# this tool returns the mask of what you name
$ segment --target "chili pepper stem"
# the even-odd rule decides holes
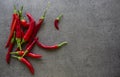
[[[18,52],[12,52],[9,54],[18,54]]]
[[[20,57],[14,56],[12,56],[13,58],[20,59]]]
[[[46,9],[41,17],[41,19],[45,19],[46,14],[47,12],[47,11]]]
[[[18,11],[20,18],[21,19],[22,19],[22,15],[23,7],[22,5],[20,10],[18,10]]]
[[[65,42],[63,42],[59,44],[58,43],[58,47],[60,47],[66,44],[67,44],[66,40]]]
[[[21,40],[20,38],[16,38],[17,44],[20,50],[22,50],[21,46],[21,42],[20,44]]]
[[[14,4],[14,8],[13,12],[16,13],[17,13],[16,6]]]
[[[63,14],[61,14],[55,19],[60,20],[62,18]]]
[[[45,19],[46,14],[48,9],[50,6],[50,2],[48,2],[48,4],[43,14],[40,19]]]

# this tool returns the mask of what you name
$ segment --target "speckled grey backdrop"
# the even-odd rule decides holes
[[[47,13],[47,16],[43,25],[41,29],[38,34],[39,39],[42,43],[50,45],[64,41],[68,41],[70,43],[58,50],[52,51],[45,50],[35,46],[33,50],[34,53],[38,53],[43,55],[43,58],[38,60],[34,59],[28,58],[33,65],[35,69],[35,75],[33,76],[26,67],[26,66],[15,59],[11,59],[11,62],[9,66],[5,61],[5,56],[7,51],[4,47],[5,44],[9,34],[10,22],[11,22],[13,6],[15,4],[19,9],[22,4],[24,7],[24,15],[27,11],[29,12],[33,15],[36,21],[39,19],[48,3],[48,0],[4,0],[0,0],[0,77],[120,77],[120,23],[120,0],[49,0],[51,4],[49,9]],[[65,14],[64,15],[59,25],[60,27],[60,31],[58,31],[54,28],[53,23],[54,18],[61,13]]]

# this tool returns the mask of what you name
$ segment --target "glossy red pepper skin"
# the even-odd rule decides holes
[[[28,28],[29,26],[29,25],[25,19],[21,19],[20,21],[21,25],[25,28]]]
[[[35,22],[32,16],[28,13],[27,12],[27,16],[30,22],[30,26],[29,27],[22,40],[22,43],[26,42],[30,39],[33,32],[35,26]]]
[[[10,30],[12,30],[13,24],[15,20],[17,13],[16,6],[14,6],[14,8],[12,18],[12,22],[10,28]]]
[[[16,26],[16,30],[15,28],[16,32],[16,38],[21,38],[21,32],[20,21],[18,16],[16,16],[17,23]]]
[[[27,57],[36,58],[42,58],[42,55],[38,54],[36,54],[29,52],[30,53],[26,54]],[[11,52],[11,54],[15,54],[21,56],[24,54],[24,51],[18,51],[16,52]]]
[[[27,66],[32,74],[34,74],[34,69],[32,65],[29,61],[24,58],[19,58],[19,60]]]
[[[38,39],[39,38],[35,38],[31,44],[29,45],[25,51],[25,53],[21,56],[24,57],[29,51],[30,53],[30,51]]]
[[[21,28],[21,38],[23,38],[25,34],[23,30]]]
[[[55,19],[54,24],[56,29],[59,30],[59,29],[58,25],[59,21],[58,19]]]
[[[13,56],[12,57],[16,58],[27,66],[32,74],[34,74],[34,69],[31,63],[26,59],[21,57]]]
[[[12,52],[14,44],[15,38],[15,36],[14,36],[11,41],[9,46],[8,51],[6,55],[6,61],[9,65],[10,61],[10,55],[11,57],[10,53]]]
[[[8,38],[8,40],[5,46],[7,48],[9,45],[14,33],[17,21],[16,18],[17,14],[15,14],[15,18],[13,23],[12,26],[11,31],[10,29],[10,34]]]
[[[16,14],[13,14],[12,18],[11,27],[10,25],[10,30],[12,30],[12,28],[15,18]]]
[[[15,44],[11,43],[8,49],[8,51],[6,55],[6,61],[9,65],[10,61],[10,52],[12,52],[13,46]]]
[[[42,44],[42,43],[37,40],[36,43],[39,47],[46,49],[57,49],[61,47],[66,44],[68,43],[66,42],[62,42],[62,43],[50,46]]]
[[[57,30],[59,30],[59,28],[58,24],[60,20],[63,15],[62,14],[58,16],[54,21],[54,25]]]

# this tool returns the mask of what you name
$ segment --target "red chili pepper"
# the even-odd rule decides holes
[[[30,45],[35,37],[36,37],[37,33],[39,30],[42,24],[43,23],[46,16],[47,11],[49,7],[50,3],[49,2],[43,14],[39,20],[36,26],[35,27],[34,31],[31,37],[31,38],[26,46],[26,48]]]
[[[23,38],[25,34],[23,30],[21,28],[21,37]]]
[[[25,53],[21,56],[24,57],[29,51],[30,53],[30,49],[31,50],[33,46],[36,42],[38,39],[39,38],[35,38],[33,42],[29,45],[25,51]]]
[[[29,40],[30,39],[34,29],[35,23],[34,19],[33,18],[28,12],[27,15],[27,16],[30,22],[30,26],[29,27],[22,40],[21,44]]]
[[[16,24],[16,19],[17,11],[15,6],[14,5],[14,10],[12,22],[11,26],[10,33],[8,40],[5,46],[7,48],[9,45],[14,33]]]
[[[21,57],[13,56],[11,57],[16,58],[27,66],[32,74],[34,74],[34,69],[32,65],[27,59]]]
[[[14,36],[13,36],[9,46],[8,51],[6,55],[6,61],[9,65],[10,59],[10,53],[12,50],[14,45],[15,37],[15,33]]]
[[[60,20],[63,15],[62,14],[58,16],[54,21],[54,25],[57,30],[59,30],[59,28],[58,24]]]
[[[25,55],[32,58],[42,58],[42,55],[38,54],[36,54],[29,52],[29,53]],[[15,54],[21,56],[24,54],[24,51],[18,51],[16,52],[12,52],[9,54]]]
[[[20,20],[18,16],[16,16],[17,23],[16,28],[16,37],[17,47],[21,50],[22,50],[21,45],[21,41],[22,35],[21,31],[22,32],[20,25]]]
[[[38,46],[46,49],[56,49],[61,47],[66,44],[67,44],[67,42],[63,42],[59,44],[50,46],[42,44],[42,43],[37,40],[36,43]]]
[[[36,37],[37,33],[39,30],[41,26],[44,21],[46,15],[47,9],[43,12],[45,13],[42,15],[34,29],[34,31],[27,45],[26,44],[26,48],[30,45],[35,37]]]

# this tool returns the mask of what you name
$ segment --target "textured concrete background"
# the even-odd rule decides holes
[[[5,44],[9,34],[10,22],[11,22],[13,6],[15,4],[19,9],[22,4],[24,7],[24,15],[27,11],[32,14],[36,21],[38,21],[38,20],[43,13],[44,10],[47,5],[48,0],[4,0],[0,0],[0,77],[120,77],[120,23],[120,0],[49,0],[51,3],[51,5],[47,13],[47,16],[41,30],[39,31],[38,35],[39,39],[42,43],[50,45],[64,41],[69,41],[68,45],[65,46],[58,50],[52,51],[45,50],[35,46],[33,50],[34,53],[38,53],[43,55],[43,58],[38,60],[34,59],[28,58],[33,65],[35,70],[35,75],[33,76],[26,67],[26,66],[15,59],[11,59],[11,62],[9,66],[5,61],[5,56],[7,51],[4,47]],[[60,31],[58,31],[54,28],[53,23],[55,17],[62,12],[64,15],[59,25],[60,27]]]

